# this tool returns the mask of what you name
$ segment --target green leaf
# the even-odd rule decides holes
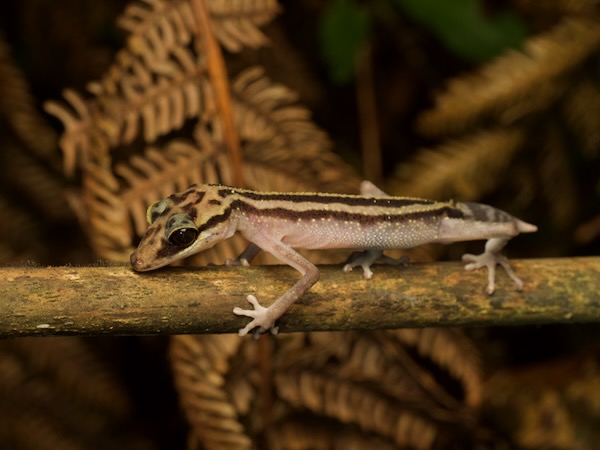
[[[485,15],[480,0],[454,0],[450,2],[443,0],[391,0],[414,20],[422,25],[438,36],[447,48],[463,58],[473,61],[484,61],[496,56],[507,48],[518,48],[527,37],[528,31],[523,20],[513,12],[502,12],[491,17]]]
[[[335,83],[342,84],[346,83],[353,79],[357,54],[363,44],[369,38],[371,17],[367,12],[359,7],[356,1],[350,0],[331,0],[325,9],[319,24],[319,38],[321,55],[327,65],[330,76]]]

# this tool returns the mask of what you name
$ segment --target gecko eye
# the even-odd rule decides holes
[[[169,242],[173,245],[180,247],[187,247],[195,241],[199,234],[199,232],[193,220],[186,214],[182,213],[180,214],[176,214],[169,218],[166,225],[166,235]]]
[[[172,231],[168,237],[168,241],[172,244],[179,247],[187,247],[193,243],[196,239],[199,233],[197,229],[193,228],[179,228]]]

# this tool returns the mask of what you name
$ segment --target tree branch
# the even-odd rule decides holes
[[[128,266],[104,267],[0,267],[0,337],[35,335],[120,335],[145,334],[222,333],[236,332],[249,320],[232,314],[233,306],[246,306],[246,295],[252,293],[268,305],[292,285],[299,275],[292,268],[276,266],[248,267],[169,268],[143,274],[134,273]],[[435,326],[466,326],[589,322],[600,321],[600,257],[513,261],[513,266],[526,284],[523,292],[515,292],[509,279],[499,270],[497,292],[491,297],[484,295],[485,277],[484,272],[465,272],[459,263],[418,264],[405,268],[377,266],[372,281],[364,280],[361,272],[343,273],[340,266],[321,266],[321,280],[283,316],[280,322],[280,332],[296,331],[366,329]]]

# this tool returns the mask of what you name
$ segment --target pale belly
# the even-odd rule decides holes
[[[403,248],[410,248],[437,240],[438,225],[430,221],[420,220],[401,222],[380,222],[373,224],[367,224],[354,222],[322,221],[318,220],[313,222],[289,224],[279,229],[282,241],[294,248],[317,249],[337,248],[352,249],[363,249],[376,248],[380,249]]]

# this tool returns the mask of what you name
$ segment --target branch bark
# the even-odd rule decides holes
[[[292,268],[278,266],[183,268],[168,268],[144,274],[136,274],[127,266],[103,267],[0,267],[0,337],[36,335],[116,335],[218,333],[236,332],[249,320],[232,314],[233,306],[246,306],[246,295],[252,293],[267,305],[289,288],[299,276]],[[343,274],[340,266],[321,266],[321,280],[280,319],[280,332],[300,331],[365,329],[436,326],[474,326],[590,322],[600,321],[600,257],[513,261],[513,266],[525,283],[524,292],[515,292],[509,279],[499,270],[496,293],[492,297],[484,295],[485,277],[484,272],[465,272],[459,263],[420,264],[405,268],[377,266],[372,281],[363,280],[361,270]]]

